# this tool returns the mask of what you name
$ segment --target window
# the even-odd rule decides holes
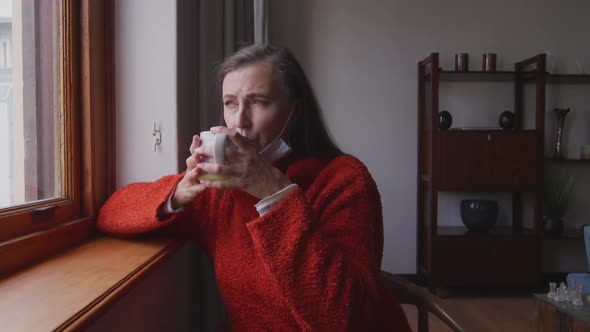
[[[114,106],[114,51],[113,0],[0,0],[0,275],[8,273],[66,248],[83,242],[94,234],[94,219],[99,207],[114,190],[115,169]]]
[[[78,105],[80,92],[79,70],[80,54],[78,37],[79,33],[79,4],[72,0],[0,0],[0,242],[48,228],[80,216],[81,207],[80,194],[80,170],[81,164],[80,143],[81,109]]]
[[[67,197],[67,190],[63,188],[62,161],[61,151],[63,110],[60,95],[59,29],[59,4],[57,0],[43,1],[23,0],[25,1],[0,0],[0,37],[3,47],[0,57],[0,110],[4,121],[1,129],[5,136],[0,151],[2,158],[0,196],[0,208],[11,207],[47,200]]]

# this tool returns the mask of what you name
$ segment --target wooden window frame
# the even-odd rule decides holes
[[[62,167],[66,168],[64,174],[74,174],[64,184],[62,191],[69,199],[51,199],[1,210],[0,219],[0,275],[7,274],[69,247],[82,243],[95,235],[95,220],[99,207],[115,188],[115,141],[114,108],[115,104],[114,69],[114,0],[60,0],[60,51],[62,103],[64,110],[64,128],[62,132],[66,146],[72,146],[71,150],[63,151]]]

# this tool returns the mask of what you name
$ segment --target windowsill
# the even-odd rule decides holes
[[[135,285],[184,244],[183,240],[165,238],[133,240],[99,237],[44,261],[31,267],[10,275],[0,281],[0,318],[3,330],[12,331],[76,331],[84,329]]]

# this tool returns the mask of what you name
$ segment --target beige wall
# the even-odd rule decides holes
[[[575,58],[579,59],[590,73],[590,46],[585,35],[590,29],[587,15],[590,11],[590,2],[569,0],[564,1],[536,0],[509,1],[423,0],[419,1],[401,0],[302,0],[298,1],[274,0],[270,2],[270,42],[291,47],[311,79],[333,135],[344,150],[357,156],[366,163],[378,183],[384,206],[385,240],[383,268],[394,273],[416,273],[416,252],[417,62],[433,52],[440,52],[442,68],[451,69],[454,52],[469,52],[472,68],[481,69],[481,55],[486,52],[498,52],[498,69],[511,70],[514,62],[548,50],[555,56],[558,71],[576,72]],[[441,106],[448,108],[458,122],[475,126],[494,125],[501,110],[512,109],[512,89],[496,85],[473,88],[462,86],[449,86],[444,89],[454,97],[441,101]],[[548,96],[548,106],[569,105],[577,109],[568,121],[570,133],[568,139],[573,152],[581,142],[589,143],[590,111],[588,100],[554,99]],[[444,224],[462,224],[458,217],[458,201],[461,197],[444,197],[447,214],[441,217]],[[545,269],[586,270],[584,261],[578,259],[565,264],[563,258],[552,257]],[[589,222],[590,211],[580,200],[569,224]],[[580,191],[587,194],[590,183],[590,171],[581,167],[573,171],[579,173]],[[493,102],[482,103],[482,97]]]

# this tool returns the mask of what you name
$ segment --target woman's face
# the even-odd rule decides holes
[[[280,133],[287,120],[291,111],[291,104],[287,93],[280,83],[279,74],[270,63],[258,63],[245,66],[229,73],[224,78],[222,87],[224,110],[224,118],[228,128],[233,129],[256,145],[258,151],[272,142]]]

